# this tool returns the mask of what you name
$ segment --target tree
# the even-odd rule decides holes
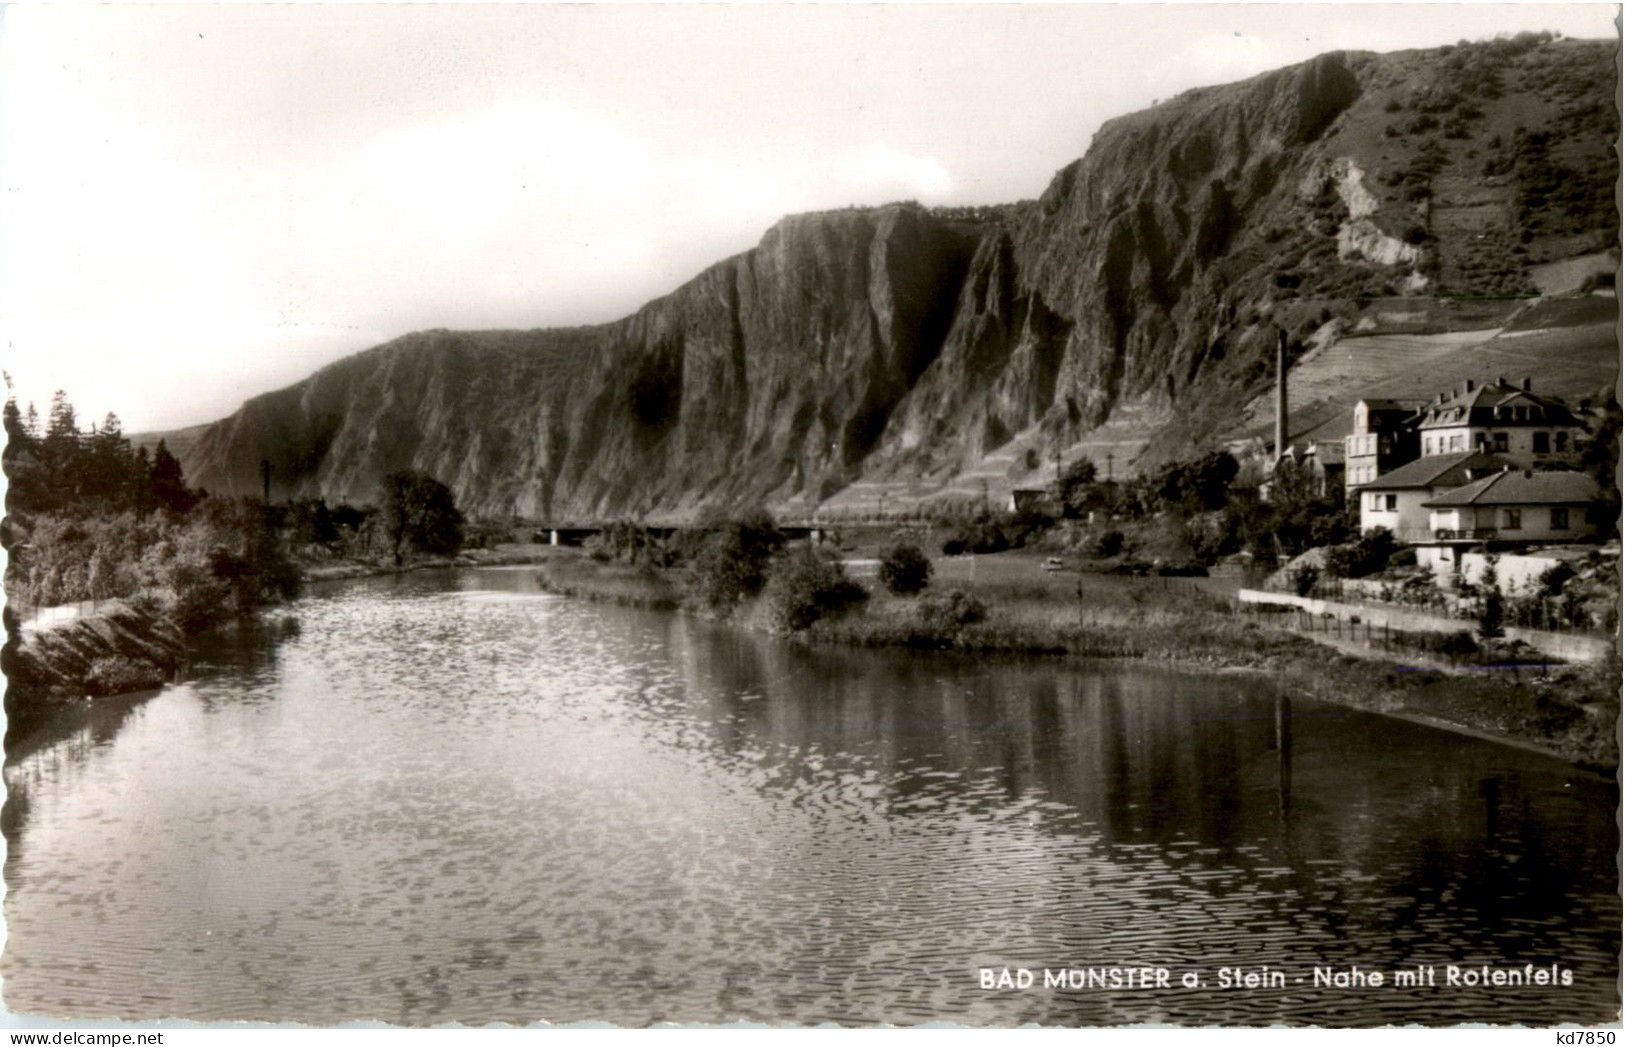
[[[769,515],[758,511],[737,520],[712,521],[707,524],[697,552],[690,563],[690,580],[694,597],[701,606],[718,611],[727,611],[742,600],[755,596],[762,589],[772,557],[784,545],[784,538]]]
[[[1074,519],[1083,517],[1089,510],[1096,508],[1097,497],[1094,487],[1097,477],[1097,468],[1091,459],[1084,457],[1076,460],[1066,468],[1059,481],[1057,495],[1058,507],[1063,518]]]
[[[197,494],[186,487],[181,464],[168,449],[165,441],[160,439],[154,450],[148,484],[151,497],[158,507],[179,514],[185,514],[195,506],[199,499]]]
[[[869,593],[847,577],[840,563],[825,559],[810,548],[802,547],[779,558],[771,566],[761,594],[768,618],[775,630],[785,632],[804,630],[821,618],[844,611],[866,600]]]
[[[890,592],[897,595],[908,595],[918,593],[928,586],[932,573],[932,563],[916,545],[898,544],[886,553],[879,566],[879,578]]]
[[[451,490],[434,478],[417,470],[403,470],[391,474],[383,480],[383,525],[395,563],[401,564],[410,550],[433,555],[450,555],[461,549],[464,533],[464,517],[457,507]]]
[[[1496,556],[1486,557],[1486,564],[1479,583],[1484,591],[1479,619],[1479,635],[1485,638],[1495,638],[1504,635],[1503,625],[1505,613],[1504,602],[1499,586],[1496,568]]]
[[[1188,516],[1201,512],[1220,509],[1226,504],[1230,484],[1237,474],[1239,466],[1234,457],[1226,451],[1211,453],[1200,459],[1168,466],[1158,478],[1157,497],[1167,507]]]
[[[1621,499],[1618,483],[1622,418],[1621,406],[1610,390],[1599,412],[1599,424],[1582,450],[1581,468],[1597,481],[1601,491],[1598,505],[1591,510],[1603,538],[1611,536],[1617,527],[1621,508]]]

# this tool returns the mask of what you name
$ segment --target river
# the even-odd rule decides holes
[[[688,618],[544,596],[526,568],[413,574],[328,585],[265,624],[203,641],[183,681],[46,733],[7,754],[5,1003],[12,1012],[82,1017],[442,1022],[678,1022],[1339,1024],[1601,1021],[1619,1015],[1616,786],[1542,755],[1278,694],[1257,676],[1191,676],[1148,666],[976,661],[892,651],[812,650]],[[980,970],[1107,966],[1168,967],[1168,989],[1109,990],[982,988]],[[1567,969],[1569,986],[1446,986],[1447,965]],[[1315,967],[1367,972],[1434,967],[1434,987],[1316,987]],[[1264,988],[1219,988],[1225,965],[1286,980]]]

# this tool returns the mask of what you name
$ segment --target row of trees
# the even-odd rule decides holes
[[[449,488],[421,472],[402,471],[385,478],[378,509],[335,506],[313,498],[269,506],[257,500],[213,497],[187,486],[181,464],[161,439],[152,450],[132,447],[115,414],[83,430],[66,395],[58,391],[43,425],[32,404],[24,411],[10,398],[2,409],[7,443],[2,461],[8,484],[3,540],[10,555],[5,582],[11,606],[25,610],[87,600],[123,598],[147,602],[188,630],[204,628],[228,612],[244,613],[295,594],[301,579],[295,556],[318,549],[399,564],[416,555],[448,556],[462,548],[466,525]]]
[[[87,431],[79,428],[75,410],[61,390],[54,395],[49,416],[43,428],[32,403],[24,412],[8,397],[2,412],[7,441],[3,463],[8,482],[7,509],[10,513],[98,512],[131,510],[142,513],[160,510],[183,514],[196,505],[205,493],[187,489],[180,464],[161,439],[149,456],[146,446],[132,449],[116,415],[109,412],[100,424],[93,423]]]

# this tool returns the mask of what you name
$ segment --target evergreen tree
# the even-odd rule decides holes
[[[1496,638],[1504,635],[1504,620],[1505,612],[1504,601],[1499,585],[1496,564],[1497,557],[1491,556],[1487,558],[1485,567],[1479,583],[1484,592],[1479,617],[1479,635],[1485,638]]]
[[[9,443],[26,443],[29,437],[21,412],[14,398],[9,396],[4,403],[3,414],[5,434]]]
[[[185,486],[181,464],[168,449],[165,441],[161,438],[154,451],[148,488],[157,507],[174,513],[185,514],[197,503],[198,496]]]
[[[45,439],[71,443],[77,440],[78,432],[75,410],[67,398],[65,391],[59,389],[53,394],[47,431]]]
[[[147,449],[144,445],[137,448],[131,458],[130,470],[131,506],[139,513],[145,514],[152,511],[157,505],[152,488],[152,463]]]

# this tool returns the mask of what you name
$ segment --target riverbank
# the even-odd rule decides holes
[[[51,626],[18,631],[6,644],[4,654],[8,735],[14,737],[58,711],[98,699],[159,687],[173,678],[185,657],[185,638],[180,628],[159,612],[114,599],[97,606],[93,611]]]
[[[875,586],[864,608],[818,621],[793,637],[798,642],[823,645],[893,647],[983,655],[1146,661],[1196,670],[1259,673],[1297,693],[1336,704],[1413,720],[1530,747],[1607,774],[1618,765],[1618,697],[1602,667],[1449,666],[1422,651],[1336,651],[1263,617],[1235,613],[1227,600],[1194,586],[1112,576],[1044,573],[1033,559],[1000,554],[972,564],[940,563],[937,583],[922,597],[896,597]],[[550,563],[541,574],[543,587],[563,595],[647,607],[679,607],[683,590],[679,572],[596,562],[577,556]],[[735,612],[734,621],[750,628],[760,618],[748,604]],[[946,595],[951,589],[964,595],[955,606]]]
[[[536,543],[506,543],[487,548],[465,550],[450,557],[417,557],[401,564],[383,560],[376,561],[359,559],[301,560],[299,566],[302,577],[308,581],[326,581],[368,577],[443,568],[506,566],[541,564],[559,556],[574,557],[577,551]]]

